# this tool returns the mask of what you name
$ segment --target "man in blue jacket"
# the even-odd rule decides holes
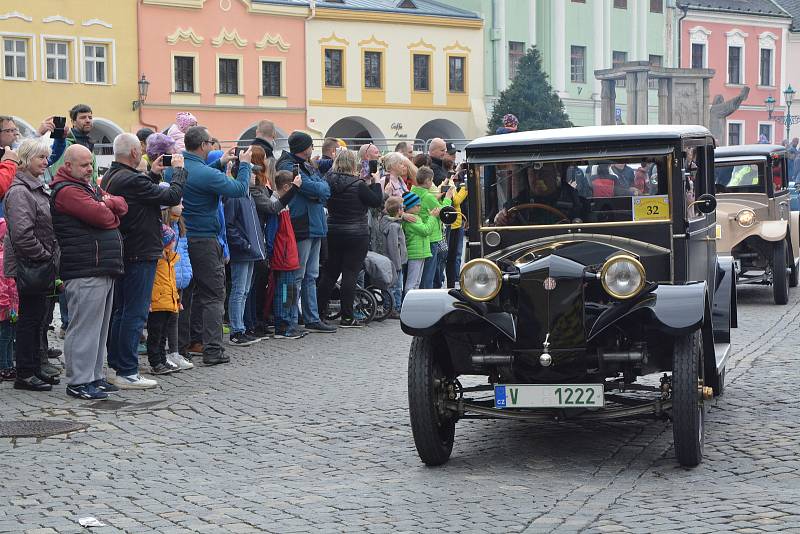
[[[327,223],[324,209],[325,203],[330,196],[330,187],[309,162],[313,149],[313,139],[306,133],[295,131],[288,137],[289,151],[282,154],[277,164],[277,169],[293,172],[296,165],[302,178],[302,184],[289,205],[293,229],[296,236],[300,267],[297,271],[296,282],[297,291],[301,292],[302,313],[306,330],[321,333],[334,333],[336,328],[323,322],[320,318],[317,303],[316,281],[319,275],[319,262],[321,241],[327,234]]]
[[[195,284],[196,308],[202,313],[203,331],[203,362],[207,365],[227,363],[230,358],[224,355],[222,326],[224,313],[225,285],[225,264],[223,250],[217,238],[221,227],[218,215],[219,197],[238,198],[247,195],[251,169],[251,153],[249,149],[240,155],[238,173],[235,180],[228,178],[224,171],[227,164],[233,158],[232,149],[212,165],[206,165],[207,154],[213,149],[212,138],[204,126],[194,126],[185,131],[184,163],[188,176],[183,193],[183,214],[186,227],[189,252]]]

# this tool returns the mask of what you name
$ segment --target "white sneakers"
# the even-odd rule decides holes
[[[174,353],[167,354],[166,358],[168,362],[176,366],[181,370],[186,370],[194,368],[194,365],[188,360],[178,353],[176,352]]]
[[[121,389],[150,389],[154,388],[159,384],[154,380],[145,378],[138,374],[136,374],[125,376],[116,374],[110,377],[109,376],[109,381]]]

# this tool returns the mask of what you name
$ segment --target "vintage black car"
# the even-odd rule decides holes
[[[715,249],[714,140],[707,129],[697,126],[605,126],[538,131],[484,137],[466,146],[468,169],[468,259],[461,272],[459,289],[410,291],[402,305],[402,330],[413,337],[409,361],[409,407],[414,440],[422,461],[430,466],[446,463],[452,451],[457,420],[464,418],[506,418],[534,420],[579,420],[655,417],[672,419],[676,457],[682,466],[696,466],[703,457],[705,402],[722,393],[735,295],[732,259],[718,258]],[[489,383],[463,386],[459,376],[486,375]],[[647,374],[649,383],[636,382]]]

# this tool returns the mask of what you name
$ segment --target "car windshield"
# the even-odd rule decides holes
[[[488,164],[481,166],[480,170],[483,187],[483,218],[485,226],[516,226],[658,220],[670,220],[666,156],[657,157],[617,158],[610,160],[574,160],[551,162],[538,161]]]
[[[730,164],[716,163],[715,168],[715,188],[717,193],[739,193],[743,192],[750,193],[766,193],[763,169],[761,165],[755,164]]]

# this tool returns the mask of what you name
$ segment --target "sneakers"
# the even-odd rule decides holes
[[[276,340],[277,339],[299,339],[304,337],[308,334],[304,331],[293,330],[282,333],[276,332],[274,336]]]
[[[141,377],[138,373],[131,375],[115,375],[112,380],[112,383],[122,389],[150,389],[154,388],[158,385],[157,381]]]
[[[248,336],[245,332],[237,332],[231,334],[229,338],[229,344],[235,346],[240,346],[242,347],[249,346],[261,340],[259,339]]]
[[[119,391],[119,388],[113,384],[101,378],[91,383],[96,388],[101,391],[107,392],[114,392]]]
[[[19,390],[38,391],[36,392],[48,391],[52,390],[52,385],[43,381],[35,375],[29,378],[19,378],[18,376],[14,382],[13,388]]]
[[[305,324],[305,329],[308,331],[318,333],[335,333],[338,329],[334,326],[329,325],[321,321],[314,323]]]
[[[177,365],[171,364],[168,362],[163,363],[159,363],[155,366],[151,366],[151,373],[155,375],[164,375],[173,373],[180,370]]]
[[[250,329],[245,331],[245,335],[251,337],[257,341],[261,341],[268,338],[270,334],[263,329],[255,330],[257,329]]]
[[[46,352],[47,352],[47,357],[50,359],[57,359],[61,357],[63,353],[63,351],[59,349],[55,348],[48,348]]]
[[[195,365],[178,353],[171,353],[166,356],[168,362],[176,366],[181,370],[185,370],[192,369]]]
[[[203,355],[204,348],[202,344],[198,342],[194,342],[189,345],[186,350],[189,355]]]
[[[17,377],[15,368],[7,368],[5,369],[0,369],[0,381],[11,381],[16,380]]]
[[[214,355],[203,355],[203,361],[204,365],[211,366],[220,364],[229,363],[231,358],[222,353]]]
[[[69,385],[66,388],[66,392],[69,396],[85,400],[105,400],[109,397],[107,393],[99,389],[92,383],[87,384]]]
[[[137,353],[140,355],[146,355],[147,353],[147,348],[146,343],[140,342],[138,345],[137,349]]]
[[[342,328],[361,328],[365,326],[365,322],[352,318],[341,318],[339,325]]]

